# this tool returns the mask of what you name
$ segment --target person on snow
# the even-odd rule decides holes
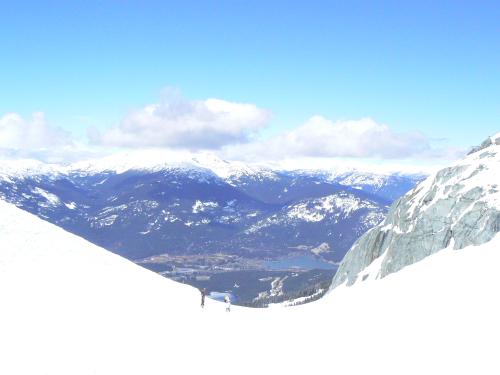
[[[231,306],[231,301],[229,296],[225,294],[224,301],[226,305],[226,312],[230,312]]]
[[[201,307],[204,308],[205,300],[206,293],[206,289],[204,288],[202,289],[201,290]]]

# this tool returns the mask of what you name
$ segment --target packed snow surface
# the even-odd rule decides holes
[[[0,374],[121,374],[334,374],[499,374],[498,339],[500,332],[498,295],[500,254],[500,236],[481,246],[456,251],[444,250],[381,280],[368,280],[348,288],[339,287],[319,301],[304,306],[267,309],[251,309],[234,306],[229,314],[222,303],[207,300],[205,309],[201,309],[199,291],[161,277],[0,200]]]

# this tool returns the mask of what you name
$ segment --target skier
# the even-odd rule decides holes
[[[204,288],[200,290],[201,294],[201,307],[204,308],[205,300],[206,293],[206,289]]]
[[[231,307],[231,303],[229,295],[225,295],[224,300],[224,301],[226,305],[226,312],[230,312]]]

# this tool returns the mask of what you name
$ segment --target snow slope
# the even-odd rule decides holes
[[[375,374],[499,374],[500,366],[497,357],[497,339],[500,334],[498,294],[500,254],[500,235],[482,246],[465,248],[461,252],[445,250],[384,279],[336,289],[318,302],[293,308],[249,309],[234,307],[231,313],[225,313],[222,303],[208,301],[204,311],[199,306],[199,293],[194,289],[160,277],[10,205],[0,201],[0,374],[215,374],[226,373],[249,374],[308,374],[312,373]]]

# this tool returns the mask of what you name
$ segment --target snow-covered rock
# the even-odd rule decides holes
[[[346,282],[349,286],[358,280],[370,277],[383,277],[445,248],[461,249],[470,245],[478,245],[491,240],[500,229],[500,133],[491,137],[462,160],[433,174],[393,204],[385,220],[363,236],[354,244],[345,257],[333,281],[332,288]]]

